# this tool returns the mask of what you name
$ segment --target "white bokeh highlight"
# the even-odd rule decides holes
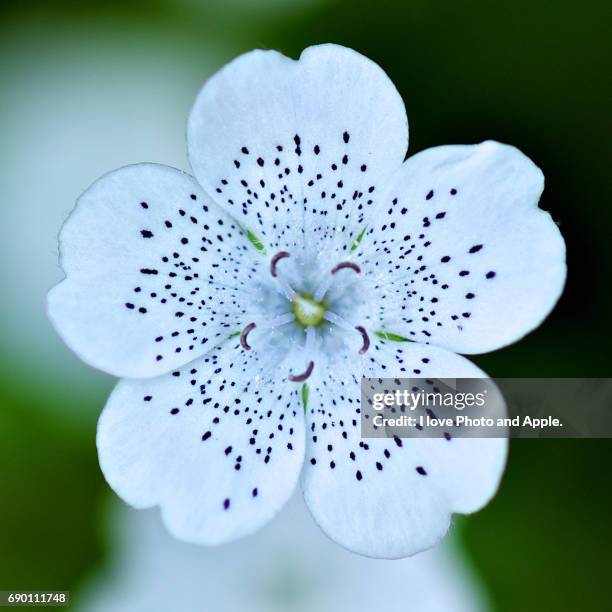
[[[388,612],[486,612],[490,607],[478,581],[451,537],[444,545],[415,557],[398,561],[374,560],[354,555],[342,549],[326,538],[311,520],[300,496],[293,499],[277,517],[276,521],[253,536],[232,544],[206,549],[174,540],[164,528],[156,511],[136,512],[123,508],[113,508],[111,527],[116,544],[112,559],[113,567],[94,576],[82,594],[73,599],[83,612],[165,612],[172,609],[187,612],[326,612],[330,611],[363,612],[377,610]]]

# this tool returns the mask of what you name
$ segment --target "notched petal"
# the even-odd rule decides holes
[[[100,464],[106,479],[120,497],[133,506],[141,508],[160,505],[165,524],[175,536],[187,541],[205,544],[215,544],[236,539],[253,531],[272,518],[290,496],[296,484],[303,460],[304,444],[303,413],[299,387],[282,379],[260,383],[258,361],[255,353],[239,351],[234,341],[228,341],[227,346],[216,347],[208,355],[166,375],[154,379],[119,382],[100,418],[97,439]]]
[[[446,534],[452,513],[471,513],[483,507],[496,493],[505,465],[508,440],[451,437],[442,433],[438,439],[361,438],[361,377],[477,378],[485,375],[465,358],[440,348],[413,343],[402,344],[374,339],[368,357],[359,371],[345,372],[339,369],[311,382],[311,393],[306,414],[307,443],[302,485],[306,501],[317,523],[336,542],[357,553],[378,558],[398,558],[415,554],[436,544]],[[499,408],[503,411],[503,400],[499,397]]]
[[[218,203],[256,235],[270,252],[308,248],[314,254],[323,244],[343,252],[359,237],[367,211],[374,207],[380,187],[401,165],[407,148],[408,128],[403,102],[396,89],[380,67],[356,52],[336,45],[322,45],[307,48],[296,62],[274,51],[254,51],[241,56],[224,67],[204,85],[192,110],[188,127],[188,150],[195,176]],[[345,243],[333,244],[336,237],[335,228],[343,226]]]
[[[61,263],[67,277],[48,295],[48,314],[55,327],[66,343],[87,363],[117,376],[136,377],[155,376],[192,360],[223,340],[242,323],[241,313],[249,300],[245,288],[248,278],[260,264],[240,227],[209,200],[192,177],[172,168],[151,164],[141,164],[120,169],[101,178],[82,195],[60,234]]]
[[[382,325],[411,340],[435,344],[463,353],[486,352],[514,342],[539,325],[553,308],[563,289],[566,275],[565,244],[557,226],[548,214],[537,207],[544,183],[542,172],[516,148],[494,142],[486,142],[479,145],[438,147],[424,151],[408,159],[387,191],[380,212],[369,226],[364,241],[356,255],[369,262],[365,269],[372,278],[387,277],[392,281],[381,286],[385,297],[381,299]]]

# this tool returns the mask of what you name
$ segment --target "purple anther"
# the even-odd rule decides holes
[[[297,375],[289,374],[287,379],[293,382],[302,382],[308,379],[312,373],[314,368],[314,361],[310,361],[306,369],[303,374]]]
[[[290,256],[289,252],[284,251],[280,251],[274,255],[271,259],[270,264],[270,272],[273,277],[277,277],[276,264],[282,259]]]
[[[248,343],[247,339],[248,335],[252,330],[256,328],[256,324],[252,322],[247,325],[242,332],[240,336],[240,343],[242,347],[246,350],[250,350],[251,346]]]
[[[353,270],[357,273],[359,274],[361,272],[360,267],[356,264],[352,262],[342,262],[338,264],[331,270],[331,275],[335,274],[342,269],[349,268]]]
[[[359,349],[359,354],[362,355],[366,353],[369,348],[370,344],[370,340],[366,330],[363,326],[356,326],[355,328],[361,335],[363,340],[363,344],[360,350]]]

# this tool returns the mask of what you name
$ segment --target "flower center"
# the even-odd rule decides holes
[[[247,324],[240,333],[240,346],[247,351],[252,350],[249,334],[258,327],[262,330],[271,330],[294,322],[300,326],[305,337],[303,352],[305,367],[302,371],[288,373],[287,379],[296,383],[306,381],[312,374],[315,368],[315,361],[310,357],[316,355],[321,338],[315,329],[325,323],[342,329],[352,334],[359,333],[362,340],[362,346],[357,351],[359,355],[365,354],[370,346],[370,339],[366,328],[361,325],[355,326],[334,311],[347,296],[330,295],[333,279],[349,273],[361,275],[361,267],[352,261],[343,261],[334,266],[316,288],[313,292],[298,292],[293,288],[289,270],[282,270],[289,262],[283,261],[292,256],[286,251],[281,251],[271,257],[269,270],[274,282],[274,289],[284,297],[290,305],[290,311],[280,312],[270,320],[257,323],[253,321]]]
[[[306,327],[310,326],[315,327],[319,326],[324,322],[327,309],[325,302],[316,300],[311,294],[302,294],[295,297],[291,304],[291,310],[295,317],[295,319],[301,326]]]

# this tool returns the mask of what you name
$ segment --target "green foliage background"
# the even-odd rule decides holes
[[[140,54],[139,41],[143,35],[174,41],[184,60],[196,66],[215,47],[213,69],[240,52],[256,47],[277,48],[295,58],[306,45],[331,41],[351,46],[380,63],[397,86],[409,110],[411,153],[433,145],[476,142],[490,138],[511,143],[533,158],[547,177],[542,205],[558,221],[568,245],[569,278],[566,291],[554,313],[539,330],[513,346],[475,361],[494,376],[611,376],[610,344],[605,339],[611,305],[610,106],[611,57],[609,19],[604,2],[478,2],[392,2],[350,1],[188,2],[178,2],[52,2],[4,2],[0,27],[3,88],[9,86],[19,63],[11,42],[33,32],[40,34],[34,51],[44,72],[47,53],[54,53],[44,32],[56,29],[109,32],[109,45],[119,36],[128,53]],[[59,342],[40,352],[13,339],[5,316],[0,326],[0,388],[0,589],[78,589],[87,575],[100,564],[108,553],[100,526],[102,501],[111,495],[100,474],[95,453],[95,422],[114,381],[79,364]],[[483,512],[455,523],[498,611],[609,609],[610,548],[612,544],[612,442],[605,440],[513,440],[508,469],[499,494]],[[11,306],[18,284],[2,299],[7,309]],[[0,200],[3,216],[15,202]],[[5,259],[2,265],[18,269],[20,262]],[[65,368],[53,368],[54,359],[65,360]],[[40,114],[54,112],[42,105]],[[122,159],[99,173],[122,164]],[[44,318],[42,301],[36,307]]]

